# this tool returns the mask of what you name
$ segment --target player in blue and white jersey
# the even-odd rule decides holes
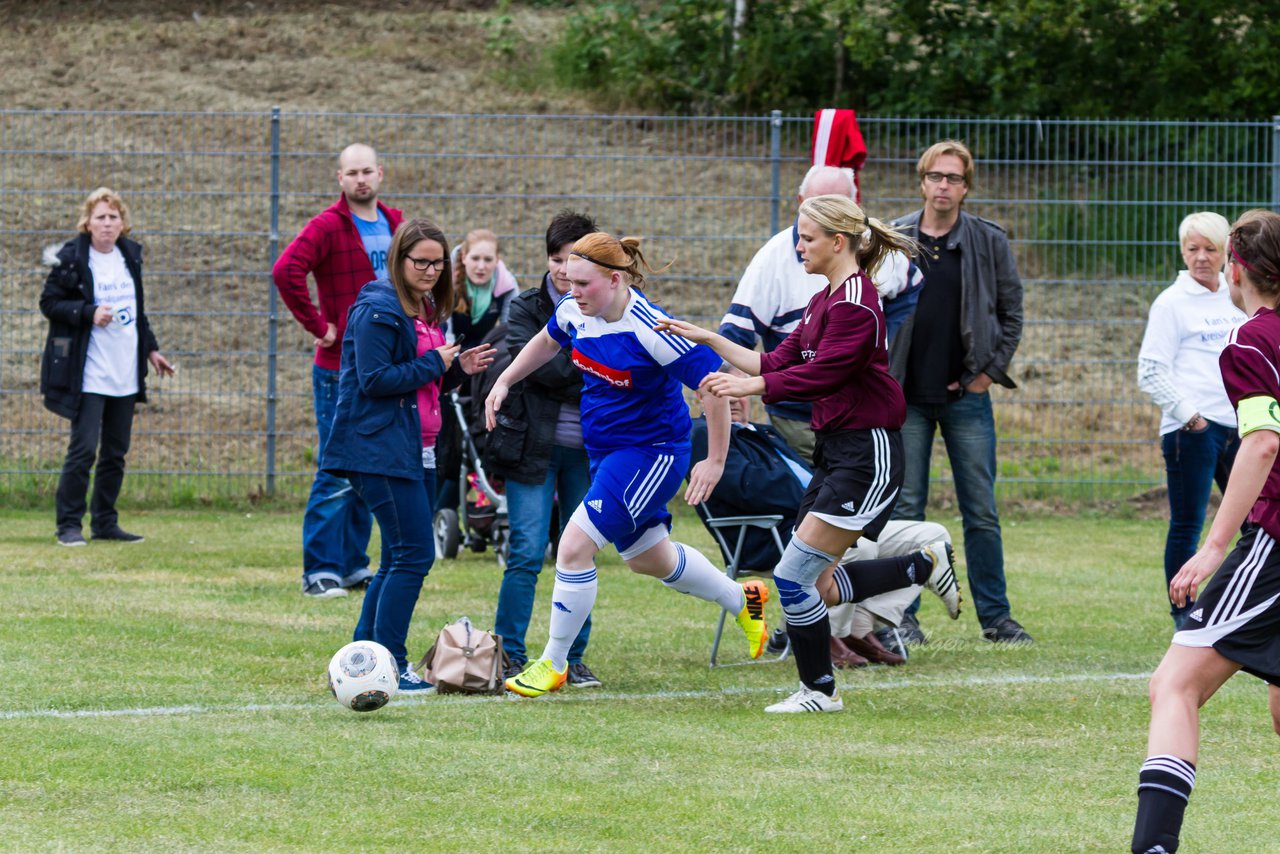
[[[707,375],[719,369],[722,359],[710,349],[653,329],[667,315],[640,292],[644,270],[652,271],[639,249],[640,239],[597,232],[576,241],[567,263],[570,291],[558,304],[546,327],[527,344],[496,382],[486,402],[486,421],[491,431],[504,416],[501,410],[510,388],[567,346],[585,379],[580,408],[583,440],[590,459],[592,484],[580,506],[575,509],[559,543],[548,644],[541,657],[505,682],[507,689],[530,698],[559,689],[566,680],[568,650],[594,605],[597,589],[595,554],[611,542],[632,571],[658,578],[669,588],[715,603],[736,616],[748,639],[752,658],[761,655],[768,634],[762,610],[769,591],[758,579],[739,586],[694,548],[669,540],[671,517],[666,508],[689,468],[691,420],[681,385],[696,389]],[[686,501],[695,505],[711,494],[722,473],[728,446],[728,401],[699,392],[708,421],[709,454],[690,471]]]

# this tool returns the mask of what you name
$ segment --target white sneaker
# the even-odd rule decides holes
[[[843,710],[843,703],[838,693],[831,697],[802,685],[800,689],[785,700],[766,707],[764,711],[769,713],[837,712]]]
[[[957,578],[954,569],[954,553],[951,543],[944,541],[938,541],[926,547],[922,550],[934,565],[925,587],[937,595],[945,605],[952,620],[958,619],[962,600]]]

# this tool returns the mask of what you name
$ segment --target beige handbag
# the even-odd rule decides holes
[[[501,638],[493,633],[475,628],[467,617],[443,627],[435,642],[418,664],[419,669],[425,665],[425,679],[435,685],[437,693],[500,694],[504,692],[502,675],[507,663],[507,656],[502,647]]]

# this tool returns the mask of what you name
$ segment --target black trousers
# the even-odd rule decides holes
[[[57,531],[80,530],[86,510],[86,497],[95,456],[97,460],[91,508],[91,526],[94,533],[107,532],[118,525],[115,503],[122,485],[126,455],[129,449],[136,396],[115,397],[86,393],[81,396],[80,407],[71,425],[70,439],[56,494]]]

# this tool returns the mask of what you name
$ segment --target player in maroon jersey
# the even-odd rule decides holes
[[[765,709],[770,712],[823,712],[843,709],[832,671],[827,605],[853,601],[912,584],[924,584],[942,596],[954,618],[959,612],[959,591],[945,542],[909,556],[837,566],[835,561],[864,534],[874,540],[889,519],[902,482],[903,454],[899,431],[906,414],[902,389],[889,372],[886,324],[879,296],[869,275],[892,249],[911,253],[912,241],[865,213],[847,196],[823,195],[808,199],[799,207],[797,251],[802,255],[806,272],[827,276],[829,284],[810,299],[799,326],[773,351],[762,354],[683,321],[663,319],[657,327],[709,346],[748,377],[713,372],[700,385],[718,396],[762,395],[766,403],[781,399],[812,402],[811,424],[815,434],[814,475],[797,514],[797,528],[774,573],[802,685],[790,698]]]
[[[1227,278],[1233,300],[1250,319],[1233,331],[1219,361],[1228,398],[1236,410],[1242,439],[1221,505],[1204,544],[1170,581],[1169,596],[1175,607],[1193,603],[1150,683],[1151,718],[1146,759],[1140,771],[1139,800],[1131,851],[1137,854],[1177,851],[1184,811],[1195,781],[1199,736],[1199,709],[1239,669],[1267,681],[1273,726],[1280,734],[1280,547],[1280,464],[1280,314],[1280,215],[1258,209],[1244,214],[1231,229],[1227,255]],[[1226,551],[1237,531],[1243,531],[1232,553]],[[1199,597],[1198,585],[1213,576]]]

